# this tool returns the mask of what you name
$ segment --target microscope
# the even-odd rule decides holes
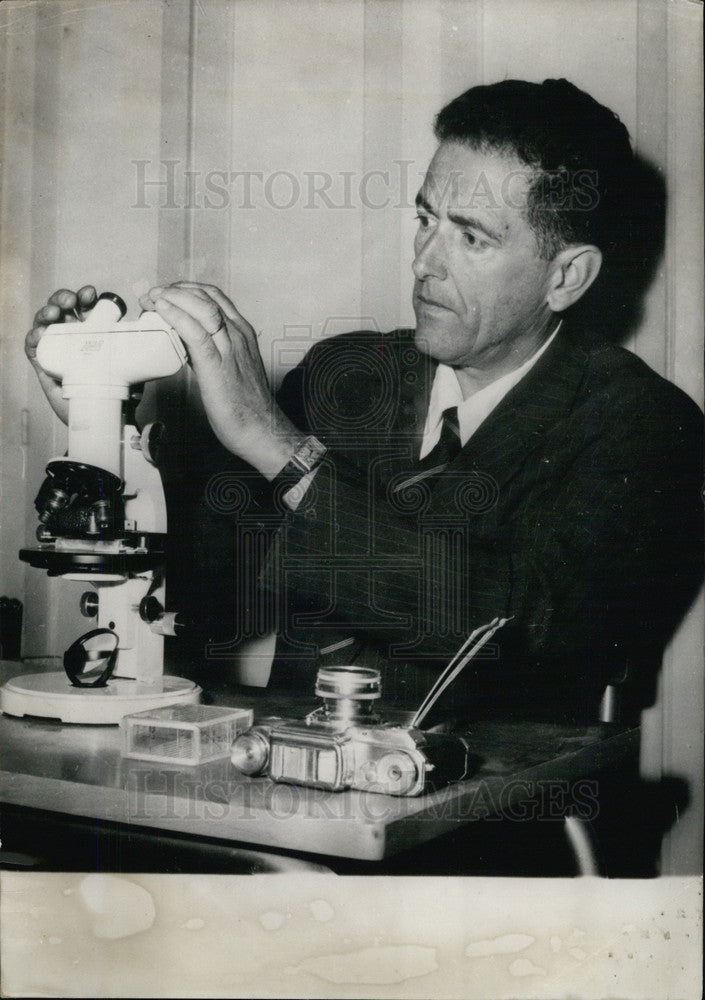
[[[80,612],[93,623],[64,653],[64,672],[25,674],[6,683],[0,692],[0,709],[9,715],[54,718],[69,723],[114,724],[131,712],[199,702],[200,688],[189,680],[164,674],[164,635],[175,634],[176,616],[165,611],[164,553],[167,526],[165,496],[157,466],[162,425],[151,423],[138,432],[134,415],[142,382],[176,374],[186,362],[186,352],[176,333],[154,312],[144,312],[137,321],[124,321],[126,306],[118,296],[105,292],[83,321],[58,323],[48,326],[38,345],[37,358],[44,369],[62,383],[63,397],[68,400],[68,454],[48,462],[46,478],[34,502],[39,518],[38,547],[22,549],[19,557],[31,566],[68,580],[83,581],[88,585],[80,600]]]

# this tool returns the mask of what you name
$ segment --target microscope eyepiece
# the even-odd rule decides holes
[[[115,293],[109,292],[103,292],[98,297],[97,302],[104,301],[109,301],[115,304],[120,312],[120,318],[122,318],[126,315],[127,307],[123,299]]]

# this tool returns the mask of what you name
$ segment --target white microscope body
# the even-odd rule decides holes
[[[140,433],[131,421],[131,386],[178,373],[187,358],[181,341],[156,313],[145,313],[135,322],[120,321],[126,308],[116,296],[104,295],[85,320],[49,325],[38,345],[37,357],[44,370],[61,381],[63,395],[68,401],[68,452],[47,465],[48,476],[35,501],[41,524],[38,532],[39,548],[21,550],[20,558],[54,576],[84,581],[96,588],[81,597],[81,613],[94,620],[90,630],[65,653],[66,672],[25,675],[6,683],[0,693],[0,705],[7,714],[60,718],[63,722],[116,723],[128,712],[199,701],[200,690],[193,682],[163,674],[164,634],[173,634],[173,616],[164,612],[164,543],[167,525],[164,491],[151,451],[155,446],[156,426],[148,426]],[[84,652],[87,667],[91,658],[100,659],[106,635],[115,644],[110,675],[95,686],[77,686],[67,663],[75,664]]]

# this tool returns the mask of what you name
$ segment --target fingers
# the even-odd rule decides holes
[[[225,326],[223,314],[214,300],[200,290],[196,292],[179,286],[170,286],[156,293],[155,301],[162,299],[171,303],[190,315],[195,320],[199,323],[207,335],[211,336]]]
[[[47,304],[38,310],[34,317],[33,322],[33,326],[44,326],[59,321],[62,316],[62,309],[59,305],[53,304]]]
[[[24,346],[26,356],[33,364],[37,364],[36,359],[37,346],[41,336],[41,330],[34,327],[26,334]]]
[[[83,286],[77,293],[67,289],[60,289],[53,293],[49,298],[46,305],[40,308],[34,316],[33,326],[41,326],[60,321],[65,314],[69,313],[71,319],[75,319],[77,309],[84,312],[93,308],[97,300],[97,293],[93,286]]]
[[[178,298],[174,289],[166,289],[162,295],[157,295],[154,304],[156,310],[176,331],[188,348],[189,356],[197,375],[201,369],[209,364],[220,363],[222,359],[220,352],[214,343],[212,337],[200,320],[192,315],[193,305]]]
[[[93,308],[97,300],[97,293],[95,287],[91,285],[85,285],[77,293],[67,289],[59,289],[50,296],[46,304],[37,311],[33,319],[33,327],[27,334],[25,340],[25,352],[31,363],[36,364],[36,349],[46,326],[63,321],[66,318],[73,320],[80,318],[79,314],[88,311]]]
[[[154,310],[156,301],[162,292],[169,288],[179,286],[186,283],[179,281],[155,285],[150,290],[139,297],[139,302],[143,309],[148,310]]]
[[[228,318],[234,321],[242,318],[231,300],[216,286],[208,284],[184,281],[175,282],[177,286],[190,289],[195,292],[205,294],[214,301]]]
[[[206,325],[206,331],[212,335],[216,331],[224,327],[224,318],[212,297],[205,291],[204,287],[195,283],[175,282],[167,285],[158,285],[154,287],[139,300],[143,308],[154,309],[157,299],[165,294],[168,298],[171,291],[179,291],[185,293],[186,297],[180,296],[176,303],[190,313],[203,319]],[[202,302],[202,308],[197,304]]]
[[[63,310],[70,310],[75,308],[78,303],[78,299],[76,293],[67,289],[58,289],[49,298],[47,303],[57,305]]]
[[[91,285],[85,285],[77,292],[67,289],[60,289],[54,292],[48,299],[48,303],[60,306],[65,311],[76,309],[78,307],[84,310],[93,307],[97,300],[97,293],[95,287]]]
[[[77,294],[79,307],[83,312],[93,308],[97,301],[98,296],[95,287],[91,285],[87,285],[80,288]]]
[[[232,321],[243,334],[256,340],[256,335],[252,326],[238,310],[230,298],[223,293],[217,286],[202,283],[198,284],[184,281],[176,283],[182,287],[190,287],[205,291],[217,304],[225,316]]]
[[[207,304],[214,303],[225,318],[231,321],[234,326],[245,339],[250,349],[259,355],[259,348],[257,344],[257,336],[252,326],[237,309],[231,300],[216,286],[199,282],[180,280],[167,285],[157,285],[139,300],[144,309],[154,309],[154,300],[168,290],[175,289],[187,291],[196,298]],[[214,325],[208,332],[214,333],[218,327]],[[222,327],[222,320],[218,325]]]
[[[61,307],[57,305],[46,305],[38,310],[33,319],[33,323],[32,327],[26,335],[24,347],[26,356],[32,364],[36,366],[36,353],[38,344],[45,327],[51,323],[58,322],[62,315]]]

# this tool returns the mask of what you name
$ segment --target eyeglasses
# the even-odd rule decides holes
[[[75,641],[64,653],[64,668],[72,685],[78,687],[105,687],[115,668],[119,636],[113,631],[106,628],[98,628],[88,632]]]

